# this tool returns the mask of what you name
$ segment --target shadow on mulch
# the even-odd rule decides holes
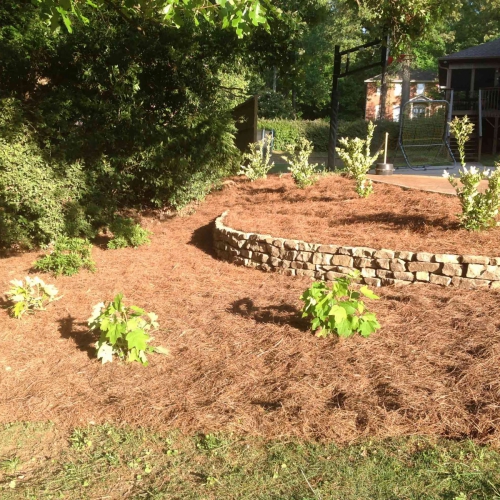
[[[215,221],[214,219],[205,225],[195,229],[192,233],[191,238],[189,244],[194,246],[201,250],[210,256],[215,257],[215,250],[213,244],[213,232]]]
[[[407,215],[397,214],[390,212],[379,212],[381,213],[361,214],[351,217],[346,217],[329,222],[329,227],[335,227],[341,224],[349,225],[354,224],[374,223],[379,224],[390,224],[394,230],[405,228],[403,229],[420,232],[422,229],[433,228],[448,231],[454,231],[460,229],[459,223],[450,222],[446,217],[436,218],[432,218],[421,215]]]
[[[252,319],[259,323],[271,323],[279,325],[288,325],[305,332],[310,330],[310,326],[306,320],[301,318],[301,314],[300,310],[293,306],[286,304],[276,306],[256,307],[252,299],[248,298],[244,298],[233,302],[229,311],[240,316]]]
[[[69,339],[73,339],[76,345],[81,351],[86,352],[90,359],[95,359],[95,349],[94,345],[96,341],[95,336],[90,333],[88,329],[88,325],[84,322],[76,322],[76,318],[69,315],[56,321],[59,323],[58,330],[62,338]]]

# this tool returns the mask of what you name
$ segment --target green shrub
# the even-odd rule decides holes
[[[268,131],[273,130],[274,132],[274,141],[273,150],[285,151],[287,147],[296,144],[300,137],[304,135],[303,122],[299,120],[292,120],[276,119],[274,120],[259,120],[259,127]]]
[[[113,301],[106,304],[102,302],[96,305],[92,315],[88,321],[90,329],[100,335],[96,344],[97,356],[103,363],[112,362],[114,354],[122,360],[126,359],[128,362],[137,361],[144,365],[148,364],[146,353],[155,352],[167,354],[167,350],[161,347],[154,347],[148,344],[152,338],[148,333],[158,328],[157,315],[153,313],[147,313],[142,309],[136,306],[127,307],[123,302],[123,294],[117,294]]]
[[[259,94],[259,116],[260,116],[266,119],[293,119],[295,114],[291,100],[279,92],[267,91]]]
[[[116,217],[114,221],[109,226],[109,228],[113,234],[113,238],[108,243],[108,248],[113,249],[123,248],[132,246],[135,247],[151,243],[149,238],[151,232],[143,228],[131,218]]]
[[[33,312],[36,310],[45,310],[45,305],[57,299],[58,290],[52,285],[46,284],[38,277],[31,278],[28,276],[23,280],[12,280],[10,283],[14,286],[6,293],[7,299],[15,304],[10,309],[12,316],[19,319],[27,312]]]
[[[91,254],[92,244],[86,239],[61,236],[57,239],[51,252],[35,262],[34,268],[43,272],[50,272],[56,276],[63,275],[70,276],[78,273],[82,269],[86,269],[92,272],[95,272],[95,263],[92,258]]]
[[[248,163],[241,166],[240,175],[244,175],[252,181],[263,178],[266,178],[269,171],[275,164],[270,162],[271,152],[270,143],[272,135],[268,134],[265,139],[249,145],[249,152],[244,154],[243,159]]]
[[[313,184],[317,181],[318,177],[317,164],[309,164],[309,157],[312,152],[312,144],[306,138],[300,138],[295,145],[287,146],[286,150],[288,154],[287,158],[283,155],[283,159],[287,161],[289,164],[288,170],[291,172],[293,180],[297,184],[299,188],[304,188]]]
[[[374,314],[367,312],[364,302],[360,299],[361,295],[371,299],[379,299],[368,287],[362,286],[358,293],[351,288],[353,280],[359,279],[359,271],[347,276],[335,279],[331,286],[324,282],[316,282],[302,294],[301,299],[305,304],[302,317],[312,317],[311,327],[318,337],[326,337],[334,333],[342,337],[349,337],[358,331],[363,337],[367,337],[381,327]]]

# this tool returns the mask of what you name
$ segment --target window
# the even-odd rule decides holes
[[[374,119],[377,120],[379,119],[380,113],[380,105],[376,105],[375,108],[375,114]]]
[[[425,92],[425,83],[417,83],[416,94],[419,95],[423,95]]]
[[[412,118],[414,118],[425,117],[426,111],[426,106],[423,104],[414,104],[412,108]]]
[[[394,95],[397,96],[401,96],[402,90],[402,84],[400,83],[396,83],[394,89]]]
[[[393,121],[397,122],[399,121],[400,113],[400,107],[399,105],[395,105],[394,107],[393,105]]]
[[[379,96],[380,96],[381,92],[381,87],[378,85],[377,84],[376,91],[376,95]]]

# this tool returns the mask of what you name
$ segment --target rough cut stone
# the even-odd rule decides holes
[[[500,268],[497,266],[489,266],[491,265],[486,266],[477,264],[469,264],[468,267],[466,276],[470,278],[479,278],[489,280],[493,280],[497,281],[500,280]]]
[[[484,256],[464,255],[463,255],[461,259],[462,263],[475,264],[481,264],[485,265],[489,264],[489,258]]]
[[[434,254],[426,252],[418,252],[416,255],[416,260],[422,262],[431,262],[434,258]]]
[[[395,257],[406,261],[411,261],[415,259],[415,253],[407,251],[399,251],[395,253]]]
[[[243,250],[240,250],[240,255],[245,258],[250,259],[252,258],[252,253],[254,252],[245,249],[241,249]]]
[[[352,253],[353,256],[358,257],[370,257],[375,253],[375,249],[370,248],[366,247],[355,247],[357,248],[353,248]]]
[[[314,277],[315,272],[311,270],[303,270],[299,269],[296,271],[296,275],[299,276],[303,276]]]
[[[460,262],[461,256],[457,255],[449,254],[435,254],[435,261],[441,263],[454,263],[456,264]]]
[[[363,281],[366,284],[373,287],[380,287],[381,285],[381,279],[369,277],[364,277]]]
[[[296,270],[294,269],[288,268],[283,271],[283,274],[286,276],[295,276]]]
[[[394,278],[397,280],[409,281],[412,282],[415,278],[414,274],[410,272],[394,272]]]
[[[390,270],[394,272],[402,272],[406,271],[406,262],[403,260],[399,259],[395,259],[390,261]]]
[[[390,278],[382,278],[381,281],[381,285],[383,286],[387,286],[394,285],[395,281],[394,279]]]
[[[236,265],[247,266],[249,262],[248,259],[246,259],[239,257],[235,257],[232,259],[232,263]]]
[[[266,253],[273,257],[279,257],[280,255],[280,249],[270,244],[265,245],[267,249]]]
[[[452,284],[460,288],[471,289],[478,288],[482,288],[489,287],[490,283],[488,280],[461,278],[459,277],[452,277]]]
[[[373,259],[366,258],[360,257],[356,257],[353,259],[353,263],[354,267],[359,268],[371,268],[375,267],[375,263]]]
[[[344,277],[344,274],[332,271],[328,271],[325,276],[326,280],[331,281],[332,281],[336,278]]]
[[[266,263],[259,265],[258,268],[259,269],[265,272],[270,272],[271,270],[271,266],[270,266]]]
[[[415,276],[417,281],[423,281],[428,282],[430,278],[429,273],[427,272],[419,271],[421,272],[416,272]]]
[[[389,270],[390,268],[390,262],[392,262],[388,259],[377,259],[374,263],[374,264],[376,268]]]
[[[395,257],[395,252],[392,250],[385,249],[381,249],[376,251],[373,255],[374,258],[379,259],[391,259]]]
[[[280,267],[280,265],[282,261],[276,257],[271,257],[269,263],[274,267]]]
[[[317,252],[312,255],[312,263],[316,264],[325,265],[330,265],[332,258],[332,254],[322,253]]]
[[[302,264],[302,268],[304,269],[311,270],[316,270],[316,265],[312,264],[314,263],[305,262]]]
[[[493,289],[500,289],[500,281],[492,281],[490,286],[492,290]]]
[[[489,259],[490,261],[490,265],[500,265],[500,257],[493,257]]]
[[[353,269],[349,267],[339,266],[335,266],[335,270],[338,272],[344,274],[342,275],[347,275],[351,273],[352,273]]]
[[[254,252],[252,256],[252,260],[256,262],[263,263],[267,263],[267,261],[271,258],[266,254],[262,253]]]
[[[291,261],[285,260],[280,260],[280,267],[284,268],[282,269],[290,268],[291,264]]]
[[[289,250],[287,251],[282,251],[282,253],[281,257],[286,260],[292,261],[296,259],[297,253],[297,251]]]
[[[408,263],[408,270],[411,272],[434,272],[438,270],[442,264],[436,263],[427,262],[423,262],[419,261],[421,262],[412,262]]]
[[[463,274],[464,268],[461,264],[445,263],[442,268],[440,272],[444,275],[447,276],[462,276]]]
[[[317,247],[317,252],[324,253],[333,254],[337,253],[338,247],[339,246],[329,245],[319,245],[318,249]]]
[[[431,274],[430,277],[430,283],[438,285],[447,286],[449,286],[452,280],[450,277]]]
[[[344,247],[338,247],[337,253],[341,255],[352,255],[353,247],[342,246]]]
[[[296,256],[295,260],[302,262],[309,262],[311,259],[313,255],[311,252],[299,251]]]
[[[366,278],[367,277],[374,278],[376,275],[376,270],[371,268],[362,268],[361,271],[361,276]]]
[[[303,267],[303,262],[293,261],[290,267],[293,269],[302,269]]]
[[[297,250],[298,248],[298,241],[296,240],[285,240],[284,243],[284,248],[290,250]]]
[[[284,246],[284,239],[278,238],[280,239],[274,239],[273,242],[273,246],[277,247],[278,248],[283,248]]]
[[[376,272],[377,277],[384,278],[394,278],[393,272],[387,270],[377,269]]]
[[[390,281],[392,281],[392,284],[399,286],[406,286],[412,284],[412,281],[408,281],[404,280],[395,279]]]
[[[334,255],[331,262],[333,265],[337,265],[349,267],[352,267],[353,263],[353,258],[347,255]]]

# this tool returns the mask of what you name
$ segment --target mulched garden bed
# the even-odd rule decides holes
[[[273,218],[282,210],[297,206],[296,219],[288,215],[292,229],[309,223],[300,207],[304,195],[322,205],[325,221],[348,217],[336,198],[351,200],[350,217],[366,215],[344,179],[323,179],[316,189],[296,192],[286,178],[251,184],[240,181],[212,194],[193,215],[160,221],[152,218],[145,221],[154,232],[150,247],[118,250],[93,249],[98,272],[45,280],[56,285],[65,298],[49,305],[48,310],[19,321],[0,311],[0,422],[50,420],[68,427],[94,422],[112,421],[116,423],[178,429],[188,432],[207,432],[220,429],[269,437],[292,436],[319,439],[333,439],[343,444],[365,436],[382,437],[415,434],[474,439],[499,445],[500,383],[498,372],[500,357],[500,321],[495,315],[500,297],[496,291],[472,291],[429,286],[389,287],[379,290],[382,300],[369,304],[383,327],[369,339],[357,337],[343,340],[314,338],[300,314],[300,295],[311,280],[242,268],[213,258],[211,234],[213,220],[228,208],[233,216],[250,211],[256,223],[267,208],[268,223],[244,228],[274,233]],[[95,358],[94,340],[89,334],[85,323],[95,304],[123,291],[128,302],[158,313],[161,328],[153,343],[169,347],[171,356],[151,355],[149,368],[116,362],[102,366]],[[396,214],[401,213],[408,195],[407,216],[417,216],[416,202],[428,207],[425,220],[430,220],[434,200],[441,200],[436,209],[451,203],[447,220],[452,221],[456,200],[405,192],[396,188],[375,186],[376,194],[371,200],[361,200],[389,215],[393,202]],[[408,230],[382,231],[353,232],[357,239],[349,239],[347,222],[341,243],[434,250],[432,240]],[[0,259],[0,290],[7,290],[10,279],[25,277],[38,253],[33,252]],[[321,227],[319,214],[310,230],[313,237]],[[307,233],[275,234],[314,240]],[[468,253],[495,253],[480,247],[467,248]],[[465,246],[443,247],[443,251],[461,251]],[[365,228],[376,226],[375,222],[363,222]]]
[[[469,232],[459,228],[457,215],[461,210],[457,197],[404,189],[394,186],[374,183],[374,193],[366,199],[359,198],[354,190],[354,181],[338,176],[326,176],[315,185],[303,190],[296,189],[289,175],[281,177],[272,176],[266,180],[252,183],[238,181],[238,192],[241,203],[232,208],[226,221],[227,226],[247,232],[254,232],[318,243],[359,246],[407,251],[425,251],[434,253],[470,254],[500,257],[500,227],[481,232]]]

